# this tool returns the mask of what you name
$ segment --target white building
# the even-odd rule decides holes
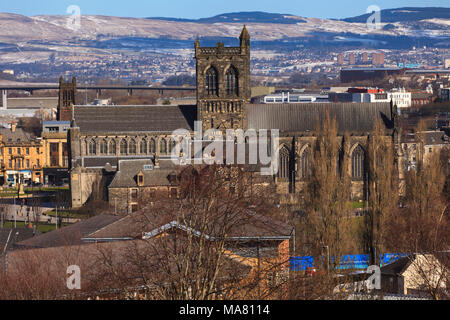
[[[412,102],[411,97],[411,92],[408,92],[403,88],[399,89],[394,89],[386,94],[388,94],[389,101],[392,100],[394,105],[397,105],[398,108],[407,108],[411,107]]]
[[[289,92],[280,92],[282,93],[267,95],[265,96],[262,102],[267,104],[274,103],[302,103],[323,102],[329,102],[328,95],[318,94],[292,94]]]
[[[402,88],[403,89],[393,89],[392,91],[384,93],[383,92],[377,93],[352,93],[352,102],[363,103],[389,102],[392,100],[394,105],[397,105],[398,108],[406,108],[411,107],[411,93]]]

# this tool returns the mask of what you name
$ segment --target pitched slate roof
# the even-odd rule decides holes
[[[410,264],[415,257],[407,256],[399,259],[389,264],[382,267],[381,269],[381,273],[383,274],[392,275],[396,275],[402,273]]]
[[[427,145],[446,144],[450,144],[450,141],[448,135],[447,137],[444,131],[426,131],[420,133],[424,136],[425,144]]]
[[[111,268],[118,271],[120,276],[126,276],[127,286],[140,288],[144,285],[148,286],[149,282],[144,283],[141,276],[143,271],[151,283],[164,285],[168,280],[167,276],[178,277],[184,276],[177,267],[179,262],[176,258],[186,256],[187,246],[191,245],[192,250],[200,250],[196,246],[189,243],[186,238],[178,237],[174,241],[174,236],[170,235],[166,237],[155,238],[148,240],[140,240],[119,241],[103,243],[89,243],[82,245],[75,245],[60,247],[53,247],[24,250],[9,251],[6,257],[0,257],[0,272],[6,271],[5,275],[14,278],[31,263],[35,266],[44,264],[46,268],[37,268],[31,279],[42,277],[48,274],[57,275],[66,275],[68,265],[78,265],[83,272],[82,285],[82,290],[74,290],[76,294],[82,295],[84,288],[95,291],[94,296],[110,295],[121,291],[123,283],[118,282],[116,277],[103,277],[111,272]],[[244,262],[225,255],[217,274],[217,278],[241,279],[249,274],[251,267]],[[67,297],[68,291],[66,281],[62,281],[57,277],[49,277],[53,294],[58,297]],[[191,269],[199,269],[204,265],[198,265],[196,257],[192,256]],[[138,260],[143,256],[145,260]]]
[[[171,173],[175,172],[176,168],[174,163],[170,160],[160,160],[159,167],[155,169],[154,160],[150,159],[144,159],[140,160],[121,160],[119,163],[119,169],[115,175],[113,180],[108,188],[137,187],[137,181],[136,177],[140,171],[143,173],[144,179],[144,186],[168,186],[172,185],[171,181],[169,178]],[[153,170],[144,170],[144,165],[153,165]]]
[[[15,244],[15,247],[19,249],[45,248],[52,247],[56,247],[72,245],[76,245],[84,243],[81,239],[84,236],[102,228],[120,219],[120,216],[110,215],[99,215],[62,228],[57,230],[52,231]]]
[[[22,128],[16,128],[14,132],[10,131],[12,130],[8,128],[0,128],[0,134],[2,135],[2,139],[4,143],[8,145],[11,144],[16,144],[20,143],[25,144],[29,144],[33,142],[34,141],[30,136],[29,134],[25,132]]]
[[[40,234],[39,232],[29,228],[14,228],[10,229],[0,229],[0,255],[5,252],[13,248],[15,243],[28,239]]]
[[[126,216],[102,229],[85,236],[84,239],[93,240],[127,238],[141,238],[144,234],[154,236],[169,229],[178,228],[182,230],[186,227],[180,222],[176,221],[176,215],[155,215],[154,212],[144,212]],[[233,226],[227,234],[228,240],[237,239],[248,239],[273,240],[288,239],[292,234],[293,230],[292,226],[266,216],[247,211],[247,213],[242,213],[234,215],[233,220],[227,221],[227,225]],[[219,216],[215,218],[211,218],[211,226],[207,227],[211,233],[220,232],[215,228],[220,228],[220,222],[223,216]],[[188,215],[186,221],[190,220]]]
[[[294,103],[292,104],[249,104],[246,106],[247,116],[247,127],[255,129],[278,129],[282,132],[303,132],[314,131],[315,127],[315,119],[318,118],[320,122],[324,121],[327,110],[331,117],[336,119],[338,126],[339,133],[342,134],[346,131],[353,133],[362,134],[371,132],[376,118],[380,118],[385,125],[387,129],[393,129],[393,124],[390,103]]]
[[[177,129],[182,129],[193,130],[195,121],[197,117],[197,106],[160,106],[156,105],[154,106],[109,106],[105,107],[97,106],[74,106],[74,114],[75,126],[79,127],[81,132],[89,132],[93,133],[100,132],[171,132]]]

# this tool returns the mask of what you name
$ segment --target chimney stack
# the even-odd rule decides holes
[[[15,132],[16,126],[15,122],[13,121],[11,124],[11,131],[14,132]]]

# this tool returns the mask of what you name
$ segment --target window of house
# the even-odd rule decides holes
[[[26,148],[26,154],[29,155],[30,153],[30,152],[29,148]]]
[[[132,204],[131,209],[132,213],[139,211],[138,210],[138,205],[136,204]]]
[[[21,152],[21,148],[17,148],[17,154],[19,154],[20,156]]]
[[[30,161],[28,158],[26,161],[26,167],[27,169],[30,168]]]
[[[172,198],[176,198],[178,197],[178,193],[177,188],[170,188],[170,195]]]
[[[11,156],[12,153],[12,148],[8,148],[10,149],[8,151]]]
[[[144,179],[143,175],[138,175],[138,185],[141,186],[144,184]]]
[[[131,192],[131,197],[133,200],[137,200],[138,198],[138,189],[132,189]]]

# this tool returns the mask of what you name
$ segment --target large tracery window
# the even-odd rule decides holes
[[[354,150],[352,154],[352,178],[356,180],[362,180],[364,175],[364,152],[362,148],[358,145]]]
[[[211,67],[207,70],[205,78],[205,88],[208,95],[218,95],[218,74],[215,68]]]
[[[227,70],[226,75],[226,91],[228,95],[238,95],[239,88],[238,79],[238,75],[236,69],[233,67],[231,67]]]
[[[301,161],[301,178],[306,178],[310,176],[311,174],[311,154],[310,149],[308,146],[303,152],[301,155],[300,159]]]
[[[286,147],[282,147],[279,152],[279,164],[278,177],[281,178],[289,178],[289,164],[290,160],[289,151]]]

